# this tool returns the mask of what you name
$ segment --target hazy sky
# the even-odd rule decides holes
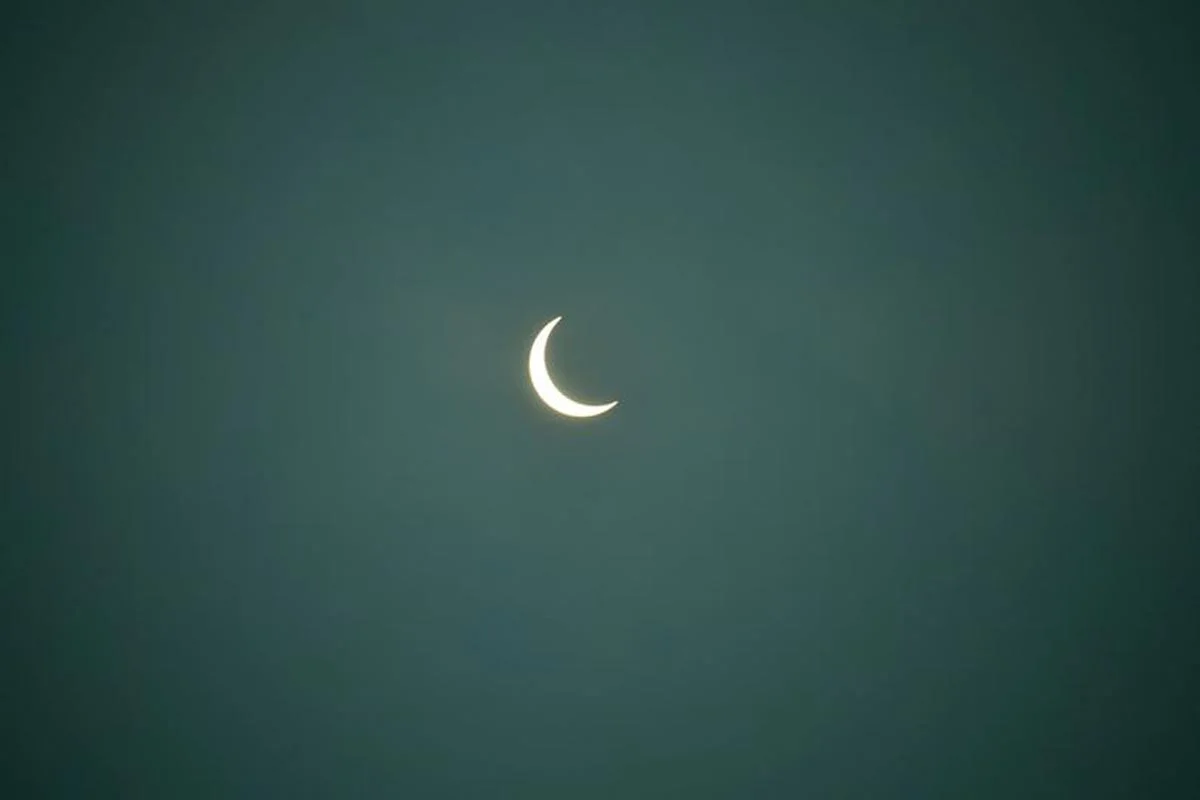
[[[18,797],[796,798],[1189,796],[1196,784],[1198,643],[1191,586],[1197,552],[1197,192],[1194,38],[1180,13],[1137,3],[642,3],[28,3],[2,25],[4,200],[0,301],[10,444],[0,541],[6,652],[7,779]],[[555,417],[529,389],[524,360],[538,327],[563,314],[550,349],[555,376],[583,401],[621,400],[612,414],[585,422]]]

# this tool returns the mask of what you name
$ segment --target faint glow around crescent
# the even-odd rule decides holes
[[[546,364],[546,351],[548,340],[552,331],[563,317],[559,316],[547,323],[537,335],[532,346],[529,357],[529,371],[531,383],[541,400],[552,409],[566,416],[580,418],[593,417],[605,413],[617,405],[617,401],[596,405],[583,404],[568,397],[557,388],[550,377]]]

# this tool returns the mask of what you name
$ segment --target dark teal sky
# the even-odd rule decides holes
[[[7,16],[0,37],[3,97],[2,354],[10,424],[0,567],[6,630],[4,773],[19,797],[222,798],[1065,798],[1189,796],[1197,783],[1196,475],[1197,178],[1194,39],[1185,16],[1153,4],[733,3],[197,3],[32,4]],[[613,414],[584,423],[553,417],[527,388],[525,354],[539,325],[564,314],[551,348],[556,376],[584,400],[621,399]]]

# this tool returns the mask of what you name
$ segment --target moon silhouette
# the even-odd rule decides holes
[[[530,379],[534,389],[542,401],[553,410],[568,417],[583,418],[598,416],[610,410],[618,404],[616,400],[603,404],[593,405],[581,403],[567,396],[557,388],[549,374],[546,362],[546,349],[551,332],[563,317],[559,316],[546,323],[536,336],[529,354],[529,369]]]

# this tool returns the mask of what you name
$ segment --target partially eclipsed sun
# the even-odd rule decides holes
[[[538,333],[531,348],[529,358],[529,369],[530,379],[534,389],[543,402],[553,410],[565,416],[582,418],[598,416],[612,409],[619,403],[615,400],[604,404],[593,405],[581,403],[570,398],[558,389],[549,375],[546,363],[546,349],[551,332],[563,317],[559,316],[548,322]]]

